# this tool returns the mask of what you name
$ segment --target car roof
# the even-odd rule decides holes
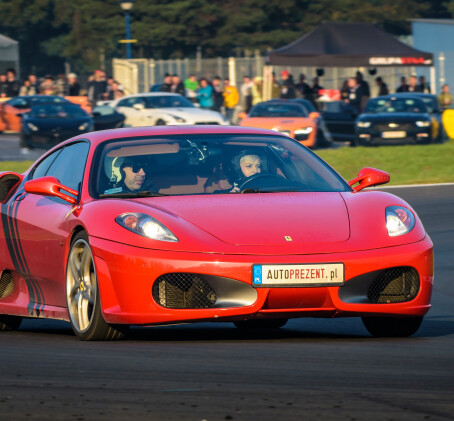
[[[146,92],[144,93],[132,94],[119,98],[119,100],[126,99],[132,97],[145,97],[164,96],[172,96],[183,97],[182,95],[174,93],[164,92]]]

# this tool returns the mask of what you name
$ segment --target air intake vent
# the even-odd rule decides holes
[[[8,296],[13,292],[14,288],[14,283],[13,278],[10,272],[8,271],[4,271],[1,276],[0,279],[0,299],[6,298]]]
[[[419,290],[420,281],[418,273],[415,269],[408,267],[397,267],[385,270],[380,273],[377,278],[369,287],[367,296],[370,302],[375,303],[397,303],[409,301],[415,298]]]
[[[154,283],[152,293],[154,300],[163,307],[175,309],[195,309],[210,308],[214,307],[217,298],[215,293],[206,281],[202,279],[199,275],[190,273],[171,273],[159,277]]]

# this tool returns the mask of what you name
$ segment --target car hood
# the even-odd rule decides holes
[[[431,117],[425,113],[380,113],[374,114],[370,113],[364,114],[359,117],[358,121],[363,121],[380,122],[384,121],[389,122],[398,122],[415,121],[423,119],[427,119]]]
[[[271,199],[270,194],[232,194],[227,197],[223,195],[217,195],[198,198],[195,206],[188,206],[188,201],[176,198],[165,198],[165,209],[207,232],[225,243],[236,245],[276,245],[290,243],[296,244],[329,243],[347,241],[349,237],[349,220],[345,203],[339,193],[293,193],[275,193]]]

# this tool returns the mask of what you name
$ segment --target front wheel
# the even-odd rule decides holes
[[[375,337],[407,337],[416,333],[422,322],[424,316],[416,316],[414,317],[401,318],[391,317],[362,317],[363,324],[371,335]]]
[[[81,340],[116,340],[123,337],[127,327],[122,325],[111,325],[106,323],[102,315],[100,297],[95,266],[88,240],[87,234],[82,231],[76,235],[72,242],[67,262],[66,279],[66,286],[67,306],[72,328],[77,337]]]

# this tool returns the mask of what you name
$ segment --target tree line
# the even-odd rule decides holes
[[[252,51],[257,49],[262,52],[282,46],[298,38],[323,22],[373,22],[385,30],[395,35],[410,34],[410,18],[454,18],[454,0],[244,0],[136,0],[131,11],[131,36],[139,41],[132,45],[133,56],[159,59],[193,57],[198,47],[205,57],[242,55],[247,50]],[[70,64],[72,71],[85,73],[106,65],[114,57],[124,57],[124,45],[118,42],[125,37],[125,19],[118,0],[0,0],[0,33],[20,41],[21,67],[23,73],[64,73],[64,62]]]

